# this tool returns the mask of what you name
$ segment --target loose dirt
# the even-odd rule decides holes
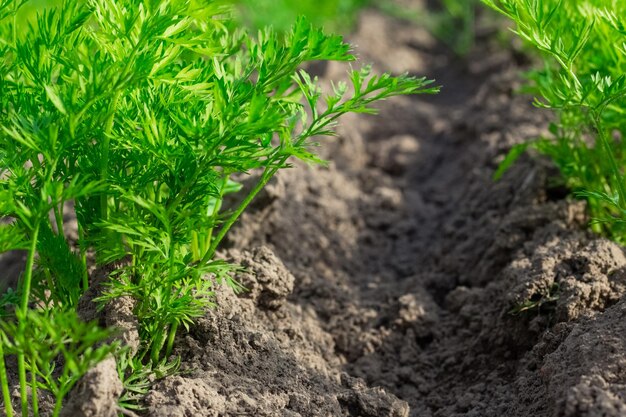
[[[536,137],[547,130],[549,115],[532,107],[530,97],[515,93],[521,85],[518,73],[526,64],[514,53],[480,39],[475,52],[464,60],[455,57],[426,32],[373,11],[365,11],[351,40],[363,62],[372,62],[376,71],[408,72],[435,78],[445,87],[438,96],[395,99],[381,106],[381,115],[345,117],[337,139],[323,140],[322,153],[330,162],[328,167],[298,165],[280,174],[237,225],[221,255],[248,268],[238,279],[250,290],[238,296],[227,289],[218,290],[218,306],[176,340],[185,373],[158,381],[145,399],[146,416],[385,417],[626,416],[626,301],[626,259],[622,247],[586,232],[584,204],[568,199],[553,167],[542,158],[525,156],[498,183],[491,179],[496,166],[511,145]],[[72,397],[88,392],[114,409],[118,385],[95,381]],[[314,68],[324,80],[341,78],[345,68],[331,63]],[[73,415],[91,415],[103,405],[92,402],[82,413],[72,398]],[[97,381],[109,381],[105,368],[89,374]]]

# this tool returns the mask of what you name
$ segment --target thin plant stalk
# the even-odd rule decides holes
[[[31,369],[31,393],[33,413],[34,417],[38,417],[39,415],[38,391],[37,386],[37,377],[36,364],[32,364],[33,369]]]
[[[259,181],[255,186],[240,204],[238,208],[234,212],[221,227],[218,233],[212,241],[210,246],[199,263],[206,263],[213,257],[219,245],[227,233],[243,212],[256,196],[268,183],[277,171],[275,168],[268,167],[264,171]]]
[[[28,251],[27,262],[25,268],[25,272],[21,288],[21,293],[20,312],[25,316],[28,309],[32,279],[32,274],[33,270],[39,231],[40,227],[40,223],[37,223],[34,228],[31,238],[30,246]]]
[[[101,147],[101,164],[100,179],[104,182],[106,182],[108,176],[110,145],[110,136],[113,127],[116,107],[121,93],[118,90],[113,97],[110,104],[108,117],[105,123],[104,135]],[[106,220],[108,217],[108,196],[104,192],[100,197],[100,207],[102,220]]]
[[[84,242],[85,236],[84,230],[79,221],[78,223],[79,247],[79,252],[81,261],[83,268],[82,285],[84,291],[87,291],[89,286],[89,280],[87,262],[87,255]]]
[[[170,326],[169,333],[167,341],[166,350],[166,357],[169,357],[171,354],[173,349],[173,345],[175,340],[176,333],[178,329],[178,323],[176,322]]]
[[[150,353],[150,358],[153,364],[157,364],[159,361],[161,351],[164,344],[164,330],[160,329],[156,334],[153,339],[151,343],[152,345]]]
[[[28,252],[26,267],[21,287],[21,297],[20,308],[18,317],[19,323],[19,331],[24,332],[26,323],[25,323],[30,295],[33,268],[40,225],[38,221],[33,231],[31,238],[31,243]],[[18,371],[20,387],[20,395],[22,415],[27,417],[28,413],[27,382],[26,377],[25,357],[21,348],[17,356],[18,364]]]
[[[221,208],[224,191],[229,180],[229,175],[225,175],[222,183],[220,189],[220,194],[222,197],[222,199],[218,199],[218,201],[216,201],[211,214],[210,217],[213,222],[212,227],[208,231],[205,241],[205,245],[203,249],[209,248],[211,245],[211,241],[213,236],[213,232],[215,228],[215,222]]]
[[[178,322],[172,322],[169,327],[167,339],[165,339],[165,332],[159,333],[156,346],[157,349],[152,351],[152,357],[153,361],[158,362],[159,356],[164,344],[166,344],[166,357],[170,355],[173,343],[178,326]],[[169,264],[169,281],[172,282],[174,271],[174,253],[175,255],[174,237],[170,232],[170,240],[169,257],[170,255]],[[172,289],[171,284],[167,286],[165,296],[166,300],[169,300],[172,296]]]
[[[62,406],[63,395],[56,395],[55,404],[53,412],[53,417],[58,417],[60,414]]]
[[[0,340],[0,384],[2,392],[3,400],[5,407],[5,412],[7,417],[13,417],[14,413],[8,384],[8,376],[6,368],[4,351],[3,344],[2,340]]]
[[[62,201],[59,205],[54,208],[54,216],[56,221],[57,233],[60,236],[64,236],[63,214],[63,203]]]
[[[619,199],[619,207],[623,209],[626,204],[626,190],[623,183],[624,178],[620,171],[619,167],[618,167],[614,153],[607,136],[601,124],[599,115],[594,115],[593,120],[594,120],[595,128],[601,141],[605,154],[609,162],[616,186]]]

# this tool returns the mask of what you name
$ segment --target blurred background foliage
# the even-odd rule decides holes
[[[479,8],[480,0],[283,0],[230,0],[236,7],[242,21],[249,27],[256,28],[271,25],[278,30],[287,30],[298,15],[305,15],[310,21],[319,26],[323,26],[327,31],[346,34],[351,32],[357,22],[359,11],[367,7],[377,9],[391,16],[411,22],[417,26],[425,28],[446,45],[456,54],[462,56],[468,54],[473,48],[475,36],[476,16],[487,9]]]
[[[304,15],[316,26],[323,27],[326,31],[346,35],[353,31],[358,20],[359,11],[366,7],[375,8],[391,16],[405,20],[428,30],[457,54],[462,56],[470,51],[474,43],[474,31],[477,11],[482,12],[484,8],[478,9],[479,0],[214,0],[221,3],[233,5],[239,21],[249,28],[255,30],[270,25],[279,31],[287,31],[300,15]],[[20,19],[31,19],[36,15],[36,11],[50,5],[59,4],[63,0],[28,0],[22,7],[19,15]]]
[[[373,0],[231,0],[237,7],[241,20],[250,27],[260,28],[271,24],[275,29],[282,31],[289,29],[298,16],[304,15],[315,25],[324,27],[329,32],[345,33],[350,31],[356,21],[359,9],[375,3]]]
[[[299,15],[304,15],[316,25],[324,27],[327,31],[343,34],[349,34],[357,23],[359,11],[366,7],[375,8],[387,14],[410,22],[425,28],[459,55],[465,55],[470,51],[474,43],[474,28],[479,0],[404,0],[238,0],[229,0],[235,5],[241,20],[248,26],[256,29],[269,25],[279,30],[287,30]]]

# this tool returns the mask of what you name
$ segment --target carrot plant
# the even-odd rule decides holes
[[[551,157],[559,168],[566,183],[579,196],[586,198],[595,229],[608,235],[621,243],[626,243],[626,179],[624,169],[626,165],[625,121],[626,103],[626,3],[618,0],[481,0],[486,4],[515,21],[517,34],[543,54],[545,66],[528,74],[530,89],[536,96],[536,106],[554,109],[557,119],[551,126],[551,136],[514,148],[497,173],[498,177],[528,145]]]
[[[88,368],[119,348],[105,342],[111,332],[80,321],[77,312],[78,300],[92,283],[90,263],[115,266],[98,301],[102,305],[118,297],[132,297],[142,343],[135,358],[118,354],[120,373],[126,373],[124,402],[133,401],[146,389],[142,376],[154,369],[167,369],[163,362],[170,356],[178,329],[188,327],[214,303],[214,285],[221,283],[241,289],[231,276],[237,267],[215,258],[219,245],[250,202],[279,170],[290,167],[291,157],[314,163],[323,163],[315,154],[315,137],[331,135],[339,117],[348,112],[375,113],[369,104],[396,95],[437,92],[428,79],[405,76],[370,75],[368,68],[349,71],[349,83],[336,83],[331,93],[323,94],[316,81],[299,68],[305,62],[317,60],[350,61],[354,59],[342,37],[327,35],[300,18],[288,33],[278,34],[269,27],[252,36],[236,26],[229,8],[211,0],[65,0],[45,9],[29,20],[17,18],[24,0],[0,0],[0,215],[11,222],[0,224],[0,251],[25,250],[28,256],[17,290],[2,297],[0,335],[0,382],[7,416],[13,416],[5,358],[16,357],[23,415],[38,414],[38,390],[45,389],[55,396],[54,415],[58,415],[65,395]],[[254,171],[259,173],[255,186],[246,190],[231,178]],[[74,241],[65,219],[69,209],[78,221],[78,241]],[[236,204],[228,207],[222,203],[232,193]]]

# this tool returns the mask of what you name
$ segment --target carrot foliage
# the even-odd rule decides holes
[[[165,366],[179,329],[186,329],[214,303],[214,286],[223,283],[241,289],[231,276],[236,267],[214,257],[221,241],[255,196],[279,170],[289,167],[292,157],[312,163],[323,162],[315,155],[316,136],[331,135],[339,117],[346,113],[374,113],[369,104],[396,95],[437,92],[428,79],[405,76],[371,75],[368,68],[350,71],[347,83],[336,83],[330,94],[323,94],[315,79],[299,68],[306,62],[320,60],[353,61],[350,48],[339,36],[327,35],[300,18],[285,35],[268,28],[253,36],[237,26],[228,7],[211,0],[64,0],[27,19],[18,14],[25,1],[0,0],[0,216],[10,221],[0,224],[0,251],[25,250],[29,256],[17,289],[2,297],[0,384],[8,417],[13,415],[4,355],[15,355],[18,364],[22,415],[38,414],[38,390],[45,389],[56,398],[55,416],[59,412],[65,395],[81,375],[108,354],[121,352],[115,344],[101,344],[111,333],[80,320],[77,311],[78,302],[94,281],[91,265],[113,269],[98,300],[101,306],[117,297],[131,297],[143,345],[132,359],[126,350],[120,368],[127,386],[146,391],[136,376]],[[259,172],[255,186],[245,190],[233,178],[249,172]],[[226,207],[222,201],[231,193],[238,204]],[[76,217],[78,233],[67,222]]]
[[[626,3],[618,0],[481,0],[486,4],[511,19],[516,25],[515,32],[529,44],[535,47],[544,57],[544,67],[529,73],[530,90],[537,97],[535,104],[540,107],[554,109],[557,119],[551,126],[551,136],[539,139],[528,145],[551,157],[560,170],[566,184],[579,196],[587,199],[595,230],[603,233],[622,243],[626,242],[626,146],[624,139],[626,132],[626,23]],[[521,153],[518,146],[505,161],[504,169]]]

